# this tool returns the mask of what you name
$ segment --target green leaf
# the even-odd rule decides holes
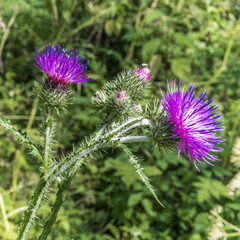
[[[20,129],[16,130],[11,124],[9,120],[8,122],[6,119],[0,117],[0,126],[2,126],[5,130],[9,132],[21,143],[26,144],[27,147],[31,150],[31,154],[35,157],[42,163],[44,162],[40,153],[36,147],[29,139],[27,136],[26,131],[25,133]]]
[[[150,58],[152,59],[150,60],[149,64],[151,71],[151,77],[152,75],[151,79],[153,80],[156,76],[160,68],[161,64],[161,62],[162,60],[160,55],[154,55]]]
[[[144,171],[146,174],[146,175],[150,176],[154,176],[161,175],[162,171],[158,168],[154,166],[146,166],[144,170]]]
[[[148,199],[143,199],[142,204],[145,210],[151,217],[155,217],[157,214],[158,213],[154,212],[152,202]]]
[[[156,53],[161,43],[160,39],[158,38],[154,38],[150,40],[143,45],[142,52],[142,57],[144,61],[149,61],[152,55]]]
[[[196,233],[194,233],[194,235],[193,233],[189,239],[190,240],[202,240],[202,238],[200,234]]]
[[[116,239],[119,239],[120,235],[120,233],[117,227],[112,224],[109,224],[108,227],[109,231],[113,234]]]
[[[128,206],[130,207],[134,206],[138,204],[142,198],[143,193],[133,193],[135,194],[131,194],[128,200]]]
[[[209,192],[205,189],[202,189],[198,191],[198,193],[197,197],[199,202],[202,203],[208,199],[210,198],[210,196]]]
[[[116,171],[115,175],[118,176],[120,176],[127,187],[129,189],[132,184],[137,180],[137,176],[136,175],[133,167],[129,164],[122,164],[122,161],[116,161],[112,162],[112,163]]]
[[[209,218],[208,220],[209,214],[208,212],[202,212],[200,213],[196,216],[195,221],[197,223],[205,223],[207,225],[209,222]]]
[[[195,48],[195,47],[191,38],[190,39],[187,35],[180,33],[175,33],[174,36],[175,40],[177,40],[177,42],[181,44],[186,46],[187,47],[191,48]]]
[[[107,33],[108,36],[111,36],[114,30],[114,21],[112,20],[108,20],[107,22],[106,20],[105,27],[104,28],[106,33]]]
[[[146,17],[145,24],[148,24],[159,18],[165,14],[160,10],[156,10],[158,9],[154,10]]]
[[[240,211],[240,203],[227,203],[226,206],[234,210],[239,211]]]
[[[174,74],[181,79],[185,81],[191,82],[191,67],[190,60],[186,58],[178,58],[180,59],[176,59],[172,60],[171,68]]]

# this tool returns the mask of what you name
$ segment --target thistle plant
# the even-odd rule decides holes
[[[146,66],[139,69],[134,68],[119,74],[112,80],[106,83],[103,88],[95,93],[92,98],[92,102],[98,110],[105,113],[105,117],[93,133],[73,148],[72,152],[63,156],[58,156],[54,148],[55,142],[56,114],[62,114],[62,110],[66,111],[73,96],[68,84],[76,83],[85,85],[94,78],[87,78],[86,70],[89,62],[84,63],[84,57],[79,56],[73,48],[68,55],[67,49],[58,45],[54,47],[49,44],[46,48],[45,52],[36,50],[35,59],[35,66],[43,72],[43,79],[37,82],[37,95],[41,100],[41,110],[45,118],[40,126],[44,141],[43,146],[37,146],[20,130],[14,129],[9,121],[0,118],[0,125],[12,134],[30,149],[30,153],[38,162],[41,175],[39,183],[29,203],[28,208],[23,217],[18,236],[19,240],[28,239],[28,235],[37,213],[47,192],[54,182],[58,182],[58,191],[55,201],[48,218],[38,239],[46,239],[50,233],[66,194],[73,178],[84,162],[96,152],[105,151],[110,148],[118,149],[124,152],[140,177],[157,202],[163,206],[156,194],[138,159],[128,146],[129,143],[151,142],[158,147],[167,150],[177,150],[179,155],[182,148],[185,155],[186,153],[199,172],[196,162],[213,164],[219,158],[211,153],[223,150],[216,145],[224,140],[216,136],[216,132],[224,127],[217,127],[221,122],[217,121],[222,115],[215,116],[216,106],[209,106],[213,100],[205,101],[206,92],[197,97],[192,84],[187,91],[181,90],[180,81],[177,90],[175,81],[170,88],[168,84],[166,95],[161,89],[162,98],[149,100],[147,104],[143,104],[142,99],[146,100],[145,92],[151,85],[150,69]]]

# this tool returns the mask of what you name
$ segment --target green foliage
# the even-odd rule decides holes
[[[23,143],[31,150],[30,153],[39,160],[40,164],[44,163],[42,157],[40,153],[36,147],[29,139],[27,136],[26,131],[24,134],[21,129],[15,130],[13,126],[11,125],[10,121],[5,120],[5,119],[0,117],[0,124],[4,129],[5,130],[10,132],[19,142],[23,144]]]
[[[0,2],[0,40],[2,44],[3,34],[7,34],[6,40],[0,53],[0,114],[23,129],[29,122],[34,108],[32,98],[34,86],[34,79],[38,79],[42,74],[33,65],[33,54],[36,48],[44,48],[49,42],[63,44],[69,49],[73,47],[90,60],[88,74],[97,79],[84,87],[72,85],[74,100],[67,113],[57,117],[56,135],[60,143],[56,151],[60,157],[63,152],[72,150],[72,144],[80,142],[83,138],[95,129],[103,116],[95,113],[91,103],[91,97],[110,79],[117,73],[134,66],[140,66],[142,62],[149,63],[153,77],[153,85],[147,93],[149,97],[160,98],[159,85],[164,90],[167,78],[170,82],[175,78],[181,78],[183,83],[187,85],[192,81],[198,87],[197,91],[207,90],[209,98],[214,97],[224,115],[226,130],[222,134],[226,141],[223,145],[224,151],[219,154],[222,162],[217,162],[215,167],[201,165],[201,178],[187,158],[178,158],[176,153],[165,153],[154,148],[148,143],[139,145],[135,155],[141,159],[145,174],[150,177],[151,183],[165,207],[164,209],[154,200],[145,185],[139,182],[135,170],[124,155],[114,151],[110,158],[104,154],[95,156],[96,160],[89,161],[74,180],[53,229],[50,239],[137,239],[164,239],[168,240],[179,239],[206,239],[210,222],[208,217],[211,209],[218,205],[222,205],[224,209],[221,216],[229,222],[239,227],[239,196],[227,197],[224,187],[239,170],[230,163],[231,151],[236,138],[240,136],[240,107],[239,97],[240,93],[239,52],[239,4],[234,0],[198,1],[163,0],[159,1],[83,1],[6,0]],[[0,239],[15,239],[21,219],[21,214],[37,183],[36,162],[12,139],[6,138],[6,132],[0,129],[0,183],[10,231],[6,229],[0,208]],[[38,215],[40,219],[31,233],[29,239],[37,239],[42,229],[42,218],[47,216],[57,194],[53,189],[49,194],[49,204],[45,201]],[[37,144],[42,141],[36,128],[42,117],[38,110],[33,117],[32,127],[26,129],[31,141]],[[22,142],[32,151],[32,146],[23,134],[9,126],[10,132]],[[19,9],[8,35],[3,26],[7,26],[14,14],[14,8]],[[16,184],[12,184],[11,179],[15,179]],[[238,236],[230,237],[237,240]]]

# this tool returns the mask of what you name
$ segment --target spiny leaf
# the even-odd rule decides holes
[[[159,201],[159,200],[154,190],[152,185],[151,185],[149,180],[147,176],[144,174],[143,169],[139,163],[138,160],[139,159],[135,156],[133,154],[125,145],[121,144],[119,144],[120,149],[122,149],[126,154],[129,158],[129,162],[135,167],[136,171],[140,177],[140,178],[142,181],[146,186],[149,190],[158,203],[163,207],[165,206]]]
[[[35,157],[41,162],[39,163],[43,163],[43,161],[42,157],[40,153],[36,147],[30,140],[27,136],[26,132],[22,132],[22,130],[20,129],[16,130],[11,124],[9,120],[8,122],[6,119],[0,117],[0,126],[1,126],[7,131],[14,135],[15,138],[21,143],[22,143],[26,144],[29,149],[31,150],[31,154]]]

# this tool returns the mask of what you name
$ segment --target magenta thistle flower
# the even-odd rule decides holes
[[[150,72],[151,70],[147,67],[143,67],[145,68],[139,69],[136,70],[136,74],[140,76],[140,77],[144,79],[145,82],[148,82],[150,79]]]
[[[184,91],[184,86],[181,92],[180,88],[181,80],[178,85],[178,89],[175,90],[176,81],[170,88],[168,83],[167,86],[167,97],[162,93],[163,97],[162,99],[164,108],[167,114],[167,118],[173,125],[173,138],[180,138],[180,143],[177,148],[178,152],[178,156],[180,156],[181,149],[183,149],[184,155],[188,154],[189,159],[193,162],[198,171],[200,171],[197,166],[196,162],[203,164],[207,163],[214,166],[210,161],[216,161],[214,160],[222,161],[216,156],[211,154],[211,152],[218,152],[224,149],[215,146],[224,140],[216,136],[216,132],[223,129],[225,127],[217,127],[221,122],[217,121],[222,115],[215,116],[214,111],[219,107],[215,105],[209,106],[214,100],[202,101],[208,93],[204,92],[197,98],[192,84],[187,91]]]
[[[89,63],[89,61],[83,64],[84,57],[77,55],[77,50],[72,49],[69,55],[67,54],[67,50],[64,49],[64,45],[62,48],[57,44],[55,48],[49,44],[46,48],[45,52],[41,49],[40,55],[37,48],[36,51],[36,56],[34,53],[34,56],[36,63],[33,64],[44,72],[49,76],[50,82],[58,83],[58,86],[62,86],[67,87],[68,83],[82,83],[93,80],[95,79],[91,78],[86,79],[87,75],[85,72]]]

